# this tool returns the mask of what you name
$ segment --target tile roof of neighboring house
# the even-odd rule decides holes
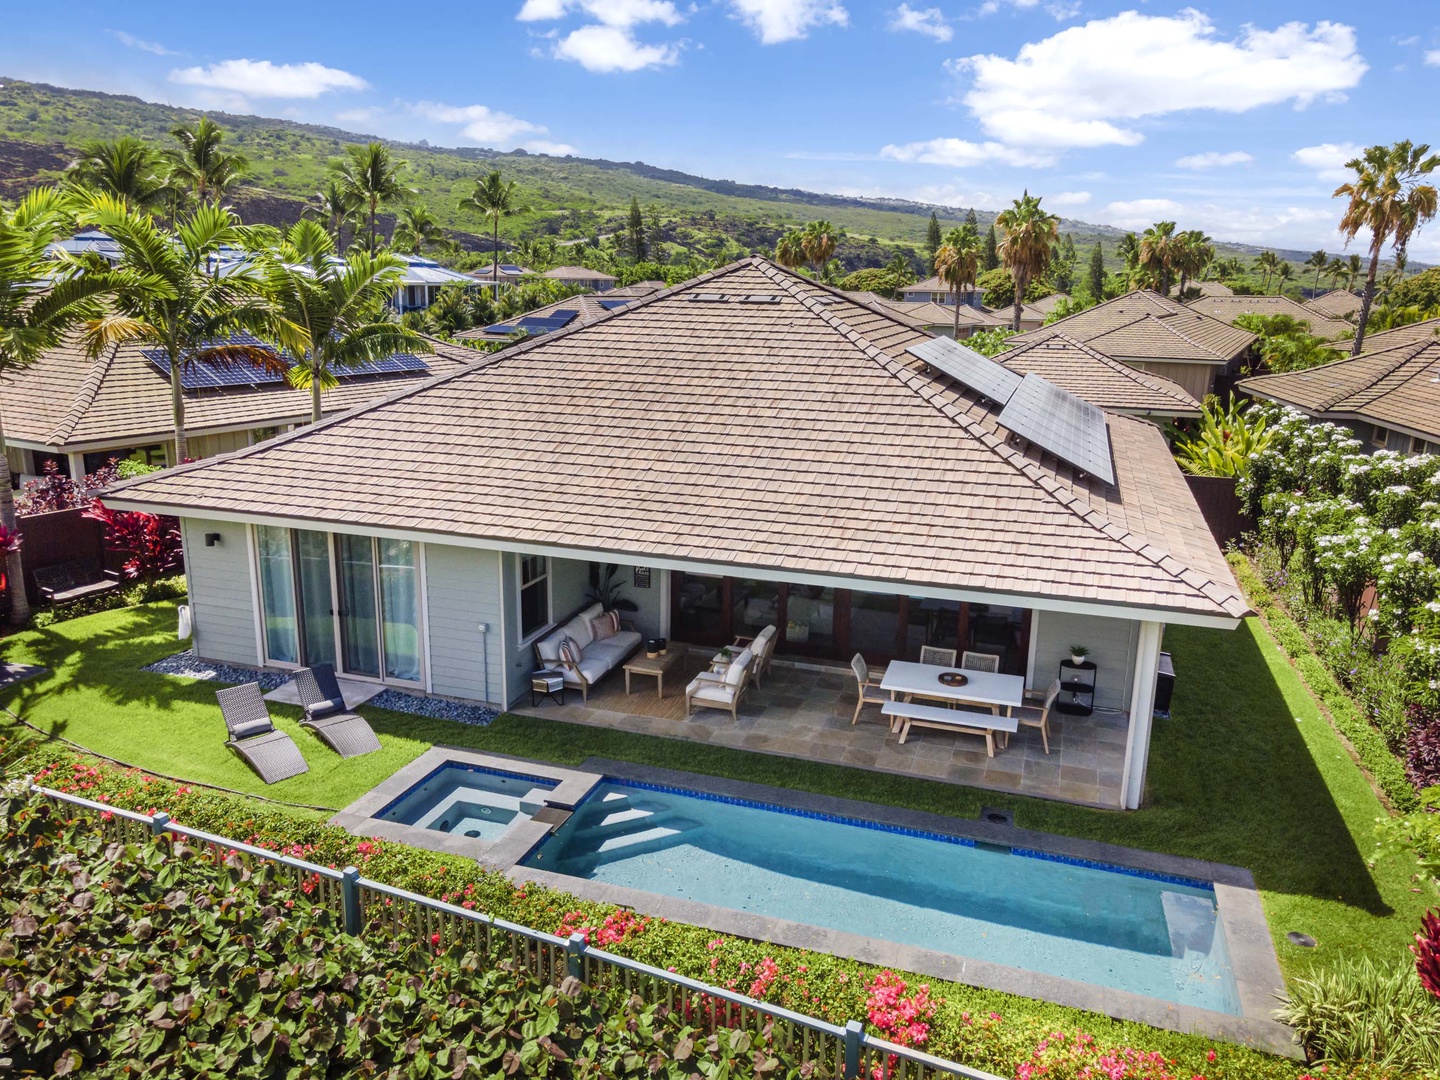
[[[901,292],[916,292],[920,291],[949,293],[951,287],[937,276],[932,276],[924,280],[900,287]]]
[[[1305,302],[1304,306],[1311,308],[1331,318],[1348,319],[1355,315],[1360,308],[1361,298],[1348,290],[1335,289],[1319,295]]]
[[[900,301],[882,297],[872,292],[852,291],[844,294],[862,303],[878,304],[912,326],[921,327],[937,326],[954,327],[956,305],[941,305],[929,301],[917,302]],[[989,329],[1005,325],[988,311],[962,304],[958,306],[961,327]]]
[[[1150,290],[1136,290],[1011,339],[1013,347],[1059,332],[1120,360],[1156,360],[1182,362],[1224,364],[1246,351],[1255,335]]]
[[[506,264],[499,264],[498,275],[501,282],[511,282],[535,273],[530,269],[512,264],[513,269],[507,271]],[[492,278],[492,267],[486,267],[466,272],[467,276],[483,282],[490,282]]]
[[[1230,323],[1243,314],[1256,314],[1264,316],[1283,315],[1309,323],[1313,335],[1329,340],[1354,334],[1354,326],[1340,319],[1331,317],[1316,309],[1301,304],[1290,297],[1269,295],[1245,295],[1222,297],[1204,297],[1188,302],[1189,307]]]
[[[559,280],[583,280],[614,281],[618,280],[615,276],[607,274],[601,271],[587,269],[583,267],[566,265],[555,267],[544,272],[542,276]]]
[[[581,326],[524,343],[481,365],[257,447],[127,483],[114,492],[115,504],[386,528],[465,540],[675,560],[859,579],[897,590],[913,584],[1142,610],[1154,617],[1230,620],[1246,614],[1246,604],[1157,428],[1142,420],[1105,412],[1117,475],[1113,486],[1079,472],[998,427],[994,407],[903,351],[930,335],[760,258],[749,258]]]
[[[1100,407],[1133,414],[1165,416],[1194,416],[1200,413],[1200,403],[1184,388],[1164,376],[1138,370],[1060,332],[994,356],[994,360],[1022,373],[1038,375]]]
[[[1438,317],[1398,327],[1386,331],[1370,334],[1365,337],[1362,346],[1364,353],[1386,350],[1400,344],[1434,340],[1440,333],[1440,317]]]
[[[1202,297],[1228,296],[1235,295],[1230,287],[1219,281],[1201,281],[1191,283],[1198,289]]]
[[[474,280],[470,275],[442,267],[438,262],[424,257],[407,255],[402,257],[406,264],[400,284],[405,285],[432,284],[456,284],[474,285]]]
[[[1237,387],[1253,395],[1294,406],[1319,419],[1359,419],[1420,434],[1430,440],[1440,442],[1440,339],[1396,344],[1387,349],[1299,371],[1250,377],[1239,382]]]
[[[600,293],[580,293],[542,306],[492,325],[512,326],[523,319],[548,318],[564,311],[573,311],[579,321],[576,325],[592,322],[606,315],[620,302],[637,299],[665,288],[664,282],[648,282]],[[503,341],[511,339],[513,331],[492,332],[489,327],[478,327],[457,332],[452,336],[461,340]]]
[[[95,361],[87,359],[83,349],[73,341],[44,354],[33,366],[0,382],[0,411],[8,438],[57,448],[161,442],[173,435],[169,378],[143,355],[144,346],[138,342],[110,348]],[[185,423],[192,436],[215,430],[267,427],[309,419],[311,408],[310,391],[278,382],[249,387],[186,392]],[[423,381],[413,374],[346,378],[321,397],[327,413],[338,413],[387,395],[399,387]],[[451,373],[485,358],[471,349],[431,339],[435,354],[423,357],[433,374]]]

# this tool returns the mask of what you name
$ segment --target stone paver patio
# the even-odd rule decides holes
[[[867,706],[854,727],[855,681],[847,668],[774,661],[760,688],[752,684],[741,706],[738,723],[726,712],[700,708],[687,720],[684,715],[684,687],[689,677],[703,668],[713,649],[689,655],[684,679],[677,670],[667,676],[665,700],[657,699],[654,679],[635,677],[630,695],[625,693],[623,673],[616,669],[591,691],[589,702],[582,702],[578,691],[567,691],[566,703],[515,708],[517,713],[800,758],[838,763],[874,770],[1108,808],[1119,808],[1128,720],[1123,713],[1099,711],[1088,718],[1051,714],[1050,755],[1045,755],[1039,731],[1023,727],[990,759],[979,737],[943,731],[914,729],[904,746],[889,731],[876,706]]]

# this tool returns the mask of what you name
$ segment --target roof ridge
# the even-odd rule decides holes
[[[1399,386],[1380,389],[1381,384],[1417,359],[1418,357],[1437,342],[1422,340],[1397,346],[1394,350],[1400,357],[1367,385],[1328,404],[1327,408],[1353,398],[1355,407],[1362,408],[1395,390]],[[1400,381],[1407,382],[1415,375],[1407,375]],[[1364,359],[1363,355],[1349,358],[1353,360]],[[1426,361],[1424,368],[1428,368],[1430,361]],[[1423,370],[1415,374],[1423,374]]]
[[[65,414],[49,434],[49,441],[55,445],[63,445],[90,407],[103,384],[104,377],[117,357],[121,343],[115,342],[105,352],[91,360],[89,369]]]
[[[1226,602],[1214,594],[1223,592],[1246,608],[1237,588],[1228,590],[1199,571],[1182,563],[1166,549],[1116,524],[1076,492],[999,438],[984,430],[953,404],[940,401],[932,386],[917,385],[921,378],[825,306],[797,293],[793,278],[772,262],[760,268],[773,280],[834,329],[851,340],[869,358],[964,430],[1004,462],[1029,479],[1047,495],[1077,517],[1085,524],[1218,606],[1230,610]]]
[[[1082,351],[1099,361],[1118,374],[1140,385],[1165,395],[1188,407],[1194,400],[1179,384],[1149,372],[1144,372],[1120,361],[1087,343],[1074,338],[1062,332],[1024,343],[1009,352],[1020,353],[1059,339]],[[1162,385],[1161,379],[1170,385]]]

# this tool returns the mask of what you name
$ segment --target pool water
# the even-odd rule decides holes
[[[671,789],[607,779],[597,786],[566,823],[529,854],[525,866],[979,959],[1231,1014],[1241,1014],[1212,886],[1204,882],[1173,879],[1031,852]]]
[[[544,796],[556,786],[556,781],[451,762],[436,769],[393,801],[375,816],[383,819],[477,839],[491,840],[499,836],[516,820],[529,817],[544,807]]]

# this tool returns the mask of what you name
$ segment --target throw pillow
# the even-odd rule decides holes
[[[590,624],[593,640],[599,642],[615,635],[616,629],[614,622],[610,617],[609,612],[590,620]]]
[[[562,663],[575,667],[579,665],[581,657],[581,648],[573,638],[566,636],[560,641],[559,652],[559,657]]]

